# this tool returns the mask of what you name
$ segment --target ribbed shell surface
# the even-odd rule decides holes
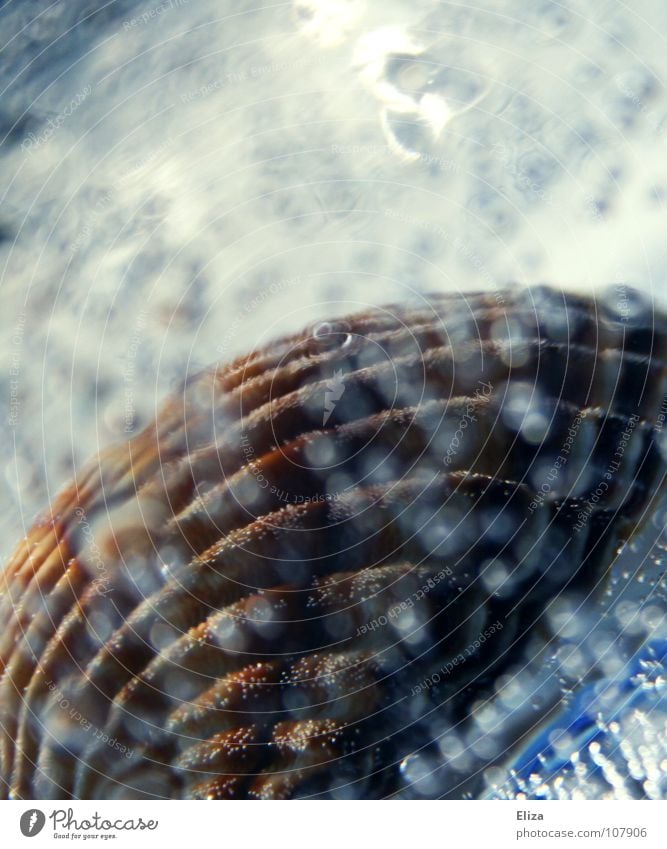
[[[128,443],[103,451],[55,500],[18,547],[2,576],[0,653],[1,791],[14,798],[285,798],[311,796],[385,797],[402,791],[402,758],[433,745],[441,721],[464,721],[473,700],[527,644],[550,602],[564,592],[585,598],[602,590],[618,548],[649,515],[664,478],[665,318],[636,296],[629,314],[621,314],[609,304],[543,287],[435,296],[410,304],[373,309],[303,331],[226,365],[205,370],[166,401],[152,425]]]

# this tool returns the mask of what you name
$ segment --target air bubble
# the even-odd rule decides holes
[[[333,439],[317,438],[305,446],[304,451],[305,458],[312,468],[320,469],[330,466],[335,463],[338,452],[337,444]]]
[[[413,754],[403,759],[400,765],[400,771],[407,784],[420,795],[425,796],[430,796],[437,792],[437,780],[434,772],[435,764],[429,759],[422,755]]]
[[[396,54],[387,58],[386,69],[386,78],[399,89],[410,93],[414,93],[424,88],[432,78],[433,70],[432,63],[424,61],[421,57],[408,54]]]
[[[504,585],[510,576],[508,569],[505,564],[497,560],[493,560],[488,562],[481,572],[481,580],[486,590],[491,593],[501,593],[503,589],[507,590]]]
[[[542,36],[551,39],[563,39],[567,36],[571,38],[574,32],[581,27],[583,16],[575,14],[560,2],[553,0],[547,0],[532,7],[529,19],[535,28],[539,30]]]
[[[167,623],[163,622],[156,622],[150,630],[149,637],[151,643],[156,651],[160,652],[177,640],[180,634],[177,630]]]
[[[311,341],[315,348],[316,353],[343,348],[349,346],[352,340],[352,335],[347,324],[343,322],[333,322],[325,321],[317,324],[313,329]]]
[[[516,431],[520,431],[524,439],[532,444],[538,444],[543,441],[547,434],[550,426],[550,419],[547,413],[545,401],[540,396],[536,386],[526,382],[519,382],[509,388],[503,405],[502,416],[503,420],[507,426]]]

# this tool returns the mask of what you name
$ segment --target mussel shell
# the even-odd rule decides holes
[[[438,295],[321,324],[188,380],[137,438],[102,453],[60,494],[19,546],[3,575],[0,698],[0,776],[12,798],[279,798],[344,794],[374,799],[400,793],[406,782],[399,765],[408,754],[431,746],[441,722],[464,719],[474,698],[512,658],[520,656],[551,600],[564,592],[586,597],[604,587],[617,547],[644,522],[665,475],[660,413],[665,396],[666,320],[645,303],[625,317],[608,304],[549,288],[517,288],[497,292]],[[439,783],[442,795],[450,791],[445,769]]]

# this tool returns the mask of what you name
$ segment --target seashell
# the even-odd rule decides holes
[[[137,438],[103,452],[59,495],[18,547],[3,575],[0,698],[0,777],[11,798],[280,798],[347,795],[374,799],[404,792],[406,757],[433,747],[439,728],[466,718],[475,699],[544,626],[542,615],[552,599],[564,593],[584,598],[603,589],[618,547],[641,527],[664,480],[665,318],[636,296],[633,311],[620,315],[610,303],[550,289],[520,287],[488,293],[444,294],[324,323],[189,379]],[[436,777],[439,795],[455,792],[445,767]]]

